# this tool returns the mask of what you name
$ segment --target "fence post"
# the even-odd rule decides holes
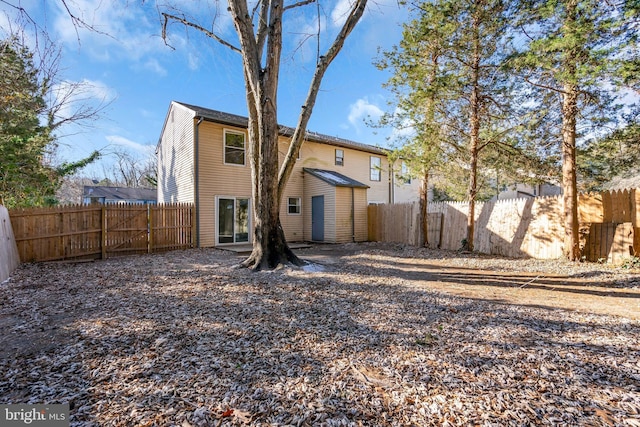
[[[153,212],[152,208],[150,204],[147,204],[147,216],[148,232],[147,236],[148,240],[148,253],[153,253],[154,229],[153,216]]]
[[[640,257],[640,188],[637,188],[630,191],[631,200],[631,206],[632,213],[631,218],[634,236],[633,241],[633,248],[634,256]]]
[[[104,204],[101,208],[101,259],[107,259],[107,224],[106,207]]]
[[[197,236],[198,227],[196,226],[197,222],[197,211],[195,208],[195,203],[190,206],[192,224],[191,225],[191,247],[199,247],[198,243],[199,241],[199,236]]]

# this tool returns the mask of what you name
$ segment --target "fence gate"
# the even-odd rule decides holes
[[[148,205],[127,205],[118,207],[108,206],[104,207],[105,213],[103,216],[105,233],[103,233],[104,239],[102,247],[103,252],[102,257],[104,258],[125,253],[146,253],[149,249],[149,242],[148,235],[149,231],[148,214]]]

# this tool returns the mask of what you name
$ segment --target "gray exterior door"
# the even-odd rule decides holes
[[[324,196],[312,196],[312,241],[324,241]]]

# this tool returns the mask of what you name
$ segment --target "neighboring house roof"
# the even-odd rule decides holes
[[[196,113],[196,116],[201,117],[206,120],[222,124],[247,128],[248,126],[248,118],[241,116],[197,106],[180,102],[172,101],[175,103],[192,110]],[[381,148],[340,138],[307,131],[306,136],[306,140],[346,148],[351,148],[376,154],[387,155],[388,150]],[[279,125],[279,131],[280,135],[290,137],[294,134],[295,128]]]
[[[331,185],[338,187],[365,188],[369,188],[369,186],[348,177],[339,173],[334,171],[318,169],[308,168],[303,168],[304,172],[308,173]]]
[[[140,200],[157,201],[157,193],[156,189],[137,188],[133,188],[109,186],[83,186],[83,198],[104,198],[107,200],[120,200],[124,201],[129,200]]]

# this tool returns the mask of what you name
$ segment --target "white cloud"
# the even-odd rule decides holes
[[[334,27],[340,27],[344,25],[351,9],[353,6],[353,0],[339,0],[338,2],[332,11],[331,14],[332,23]]]
[[[93,60],[103,62],[126,60],[136,69],[149,69],[162,75],[167,73],[158,60],[171,52],[159,35],[161,31],[161,23],[154,8],[147,4],[140,4],[126,0],[75,0],[67,3],[70,13],[92,28],[85,28],[82,24],[74,23],[61,1],[51,2],[54,6],[54,17],[53,26],[57,33],[59,41],[71,48],[79,48],[88,53]],[[150,62],[153,57],[156,63]]]
[[[115,135],[109,135],[105,137],[110,144],[115,146],[122,147],[129,150],[142,155],[147,156],[153,154],[155,151],[155,146],[153,145],[142,144],[131,140],[121,136]]]
[[[188,57],[188,66],[189,70],[194,71],[198,70],[200,65],[200,62],[199,57],[192,52],[189,52]]]
[[[350,105],[350,109],[348,117],[348,121],[355,127],[357,132],[358,132],[364,124],[364,122],[369,120],[376,121],[384,114],[383,110],[376,105],[372,103],[365,97],[364,99],[359,99],[354,103]]]
[[[151,71],[156,74],[160,76],[166,76],[167,74],[167,70],[163,67],[162,67],[157,59],[153,58],[151,59],[150,59],[144,64],[144,68]]]

